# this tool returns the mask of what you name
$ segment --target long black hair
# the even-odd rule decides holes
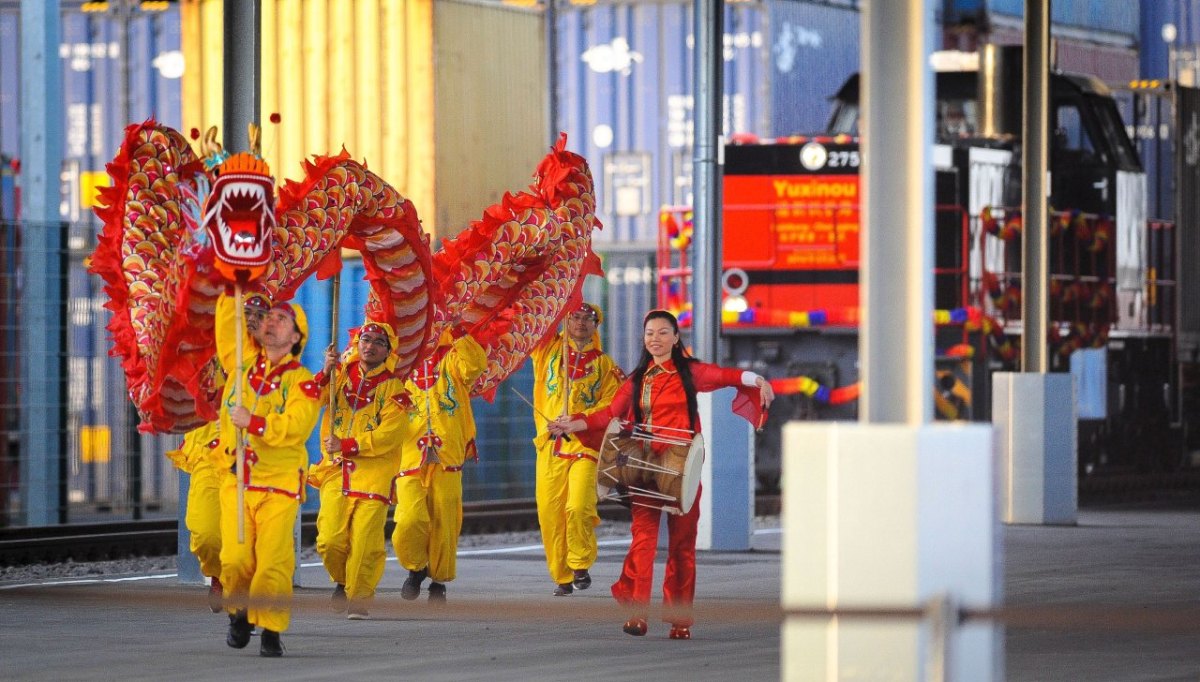
[[[688,354],[679,337],[671,350],[671,358],[679,374],[686,398],[690,429],[695,432],[698,413],[697,396],[690,363],[699,361]],[[653,357],[643,344],[642,354],[636,367],[631,375],[633,386],[633,407],[635,422],[644,423],[645,416],[642,412],[640,397],[643,389],[644,376],[653,361]],[[643,323],[643,331],[648,322],[654,319],[665,319],[672,327],[677,336],[679,332],[679,325],[675,316],[666,310],[653,310],[646,314]]]

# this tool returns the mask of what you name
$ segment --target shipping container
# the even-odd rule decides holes
[[[558,127],[580,142],[580,150],[591,160],[598,187],[599,217],[606,227],[596,238],[597,243],[653,243],[657,229],[657,210],[659,206],[687,204],[691,199],[694,56],[692,30],[692,3],[685,0],[657,3],[621,2],[559,8],[557,18],[556,68]],[[859,14],[852,5],[774,0],[762,4],[730,4],[724,8],[722,130],[723,135],[748,134],[767,137],[812,133],[825,128],[830,98],[859,65]]]
[[[73,222],[85,221],[89,208],[90,173],[103,173],[105,164],[114,156],[124,127],[131,121],[154,117],[162,123],[176,127],[181,126],[180,53],[180,16],[174,5],[163,11],[148,12],[133,10],[126,23],[112,12],[80,12],[77,3],[65,3],[60,22],[59,58],[62,65],[64,159],[78,164],[79,177],[65,178],[72,193],[63,218]],[[19,159],[20,95],[19,75],[20,47],[19,15],[13,2],[0,6],[0,154]],[[122,50],[122,28],[129,44],[127,53]],[[121,87],[126,77],[129,88]]]
[[[508,192],[526,189],[552,138],[547,121],[544,24],[540,12],[488,3],[387,0],[320,0],[302,3],[263,2],[263,119],[280,112],[284,124],[264,132],[264,150],[281,180],[300,175],[300,159],[345,148],[414,199],[429,231],[455,232]],[[221,122],[221,2],[188,0],[153,15],[135,9],[124,25],[114,11],[82,13],[78,2],[64,4],[59,52],[63,69],[63,205],[67,291],[64,308],[66,430],[64,468],[71,521],[113,516],[174,515],[179,477],[161,453],[178,444],[180,436],[139,436],[118,360],[109,357],[102,284],[87,274],[83,262],[100,227],[90,209],[95,187],[107,181],[103,166],[113,158],[126,124],[152,117],[183,132]],[[515,493],[532,495],[532,418],[524,406],[502,397],[476,408],[482,424],[480,442],[488,441],[486,460],[467,474],[468,499],[493,499]],[[17,158],[20,144],[19,3],[0,1],[0,159]],[[329,338],[329,283],[312,281],[301,288],[299,300],[314,313],[312,337],[303,361],[317,367]],[[342,297],[342,327],[354,324],[367,295],[360,261],[348,258]],[[19,415],[15,378],[18,337],[4,338],[3,414]],[[5,513],[19,498],[15,485],[20,453],[6,450],[0,456]],[[20,295],[11,277],[4,280],[0,315],[15,316]],[[14,217],[12,173],[0,176],[0,215]],[[20,249],[5,247],[6,273],[17,272]],[[12,247],[22,226],[7,224],[2,234]],[[17,425],[3,424],[3,439],[20,438]],[[121,49],[123,29],[130,49]]]
[[[851,74],[860,70],[860,13],[851,9],[809,4],[784,0],[770,2],[770,52],[772,63],[772,126],[768,133],[775,137],[797,134],[810,134],[824,129],[828,121],[832,97]]]
[[[605,228],[593,238],[597,243],[652,243],[657,229],[657,210],[660,205],[686,203],[691,198],[693,101],[693,3],[678,0],[666,2],[622,2],[588,5],[561,5],[556,14],[557,41],[552,59],[555,66],[557,129],[567,131],[573,147],[589,159],[597,185],[598,215]],[[770,126],[767,19],[762,4],[725,5],[723,48],[724,64],[723,131],[761,133]]]
[[[6,161],[19,155],[19,147],[18,110],[19,106],[18,91],[19,67],[18,60],[20,46],[17,13],[11,9],[0,8],[0,157]]]
[[[627,371],[633,369],[642,350],[639,316],[654,306],[654,262],[659,206],[691,203],[694,68],[692,3],[686,0],[653,3],[633,2],[558,6],[555,51],[557,128],[567,131],[575,147],[589,159],[597,185],[598,215],[605,228],[593,237],[604,264],[605,278],[589,280],[584,294],[612,314],[600,328],[606,351]],[[859,65],[859,14],[852,3],[820,3],[774,0],[763,4],[727,4],[724,10],[723,135],[746,133],[766,137],[812,132],[825,128],[830,98]]]
[[[62,72],[63,157],[60,172],[64,226],[65,299],[62,331],[66,350],[64,463],[69,521],[79,521],[111,516],[175,515],[178,482],[175,470],[164,461],[161,453],[177,444],[179,438],[138,435],[119,363],[106,355],[109,345],[105,328],[110,314],[103,309],[99,281],[88,275],[83,260],[93,247],[99,224],[91,212],[96,187],[107,183],[105,164],[113,158],[127,122],[153,117],[168,125],[180,126],[180,42],[178,8],[149,12],[134,6],[125,19],[113,11],[83,13],[78,2],[62,2],[58,51]],[[0,219],[18,218],[14,182],[19,185],[20,175],[11,171],[20,158],[20,22],[18,2],[0,2],[0,158],[6,166],[0,174]],[[21,294],[15,276],[21,260],[18,239],[20,229],[47,229],[5,223],[5,286],[0,287],[0,309],[5,329],[14,329]],[[5,424],[4,476],[14,482],[19,459],[19,425]],[[4,378],[16,377],[19,336],[7,332],[2,340],[5,366],[0,371]],[[16,385],[6,385],[0,396],[6,415],[18,415]],[[6,491],[5,504],[17,499]]]
[[[413,201],[427,231],[439,237],[453,235],[509,191],[525,189],[552,139],[547,121],[545,25],[540,11],[491,3],[449,0],[311,0],[303,3],[280,0],[262,0],[262,89],[263,153],[279,179],[299,176],[300,162],[314,154],[335,153],[344,148]],[[204,129],[221,123],[222,82],[222,0],[183,0],[182,7],[186,64],[184,125]],[[274,112],[281,116],[278,127],[265,124]]]
[[[602,310],[604,317],[598,331],[601,337],[604,351],[627,373],[632,371],[643,351],[642,330],[640,325],[641,315],[656,307],[655,290],[656,275],[655,264],[655,249],[635,245],[631,246],[609,243],[599,250],[604,272],[604,278],[589,278],[585,284],[584,292],[585,300],[598,305]]]
[[[1054,0],[1049,3],[1052,23],[1060,27],[1093,32],[1105,32],[1137,38],[1139,23],[1139,4],[1159,0],[1144,0],[1140,3],[1126,0]],[[1024,16],[1025,0],[949,0],[943,4],[943,21],[947,24],[970,22],[980,25],[985,25],[999,21],[1003,23],[1020,25]]]
[[[1139,76],[1138,52],[1130,47],[1110,46],[1066,38],[1059,38],[1054,41],[1054,65],[1059,71],[1092,75],[1109,84],[1124,84]]]

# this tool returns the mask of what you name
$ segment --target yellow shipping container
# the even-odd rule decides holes
[[[542,11],[468,0],[262,0],[261,111],[263,153],[279,180],[299,177],[301,160],[346,149],[413,201],[427,231],[438,237],[455,234],[507,191],[524,189],[551,140],[547,119],[547,55]],[[183,82],[183,119],[185,130],[222,124],[223,0],[184,0],[181,5],[183,45],[187,67]],[[274,112],[283,120],[277,127],[268,122]]]

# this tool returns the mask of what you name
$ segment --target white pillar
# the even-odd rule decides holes
[[[999,444],[1001,517],[1005,523],[1048,524],[1075,525],[1077,515],[1077,440],[1073,378],[1071,374],[997,373],[993,375],[993,419]]]
[[[991,426],[985,425],[931,426],[933,371],[932,312],[933,180],[932,162],[933,90],[929,57],[932,50],[934,4],[923,0],[875,1],[863,3],[862,144],[862,301],[860,423],[791,423],[785,427],[783,461],[783,605],[792,609],[921,608],[936,597],[979,609],[1000,601],[1001,569]],[[785,616],[781,647],[783,680],[919,680],[943,665],[948,679],[979,681],[1002,679],[1002,642],[991,622],[953,629],[944,645],[932,643],[929,625],[917,619],[808,618]],[[929,661],[944,651],[947,660]]]
[[[178,475],[178,495],[179,503],[177,513],[177,557],[176,561],[178,581],[185,584],[201,584],[205,583],[205,577],[202,573],[198,558],[191,552],[190,545],[191,534],[186,525],[187,504],[190,487],[190,474],[180,471]]]
[[[698,409],[700,413],[706,453],[701,480],[702,485],[701,508],[697,532],[697,550],[745,551],[750,549],[754,503],[753,429],[745,419],[732,413],[731,404],[736,389],[727,388],[713,393],[703,393],[698,396]]]
[[[991,427],[977,424],[922,426],[792,422],[784,427],[783,567],[782,604],[785,609],[917,609],[944,594],[965,608],[988,609],[1002,603],[1003,567],[1000,529],[995,506],[996,497]],[[947,679],[980,682],[1003,679],[1003,645],[999,628],[987,621],[953,628],[948,639],[949,660],[930,661],[931,654],[943,650],[930,641],[930,623],[917,619],[846,617],[838,618],[786,617],[781,636],[781,678],[786,681],[842,679],[924,681],[932,665],[944,665]]]

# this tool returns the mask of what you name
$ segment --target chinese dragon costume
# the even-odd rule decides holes
[[[119,356],[144,432],[185,432],[215,418],[220,380],[214,358],[214,314],[217,297],[228,286],[222,262],[270,248],[270,258],[253,286],[276,302],[289,300],[309,276],[326,277],[338,271],[343,247],[360,251],[371,289],[365,317],[390,322],[398,334],[398,373],[405,377],[435,346],[440,333],[458,323],[478,339],[488,353],[488,370],[476,383],[471,394],[490,396],[498,384],[520,365],[531,350],[580,300],[584,276],[601,271],[591,247],[591,232],[597,228],[592,178],[584,158],[565,150],[565,135],[541,162],[530,190],[507,196],[434,255],[411,201],[346,153],[317,157],[303,165],[303,178],[276,187],[267,165],[253,153],[228,154],[212,143],[202,159],[181,133],[151,120],[129,126],[115,159],[107,166],[112,186],[102,189],[97,214],[104,224],[89,268],[105,280],[114,356]],[[214,238],[203,228],[215,222]]]

